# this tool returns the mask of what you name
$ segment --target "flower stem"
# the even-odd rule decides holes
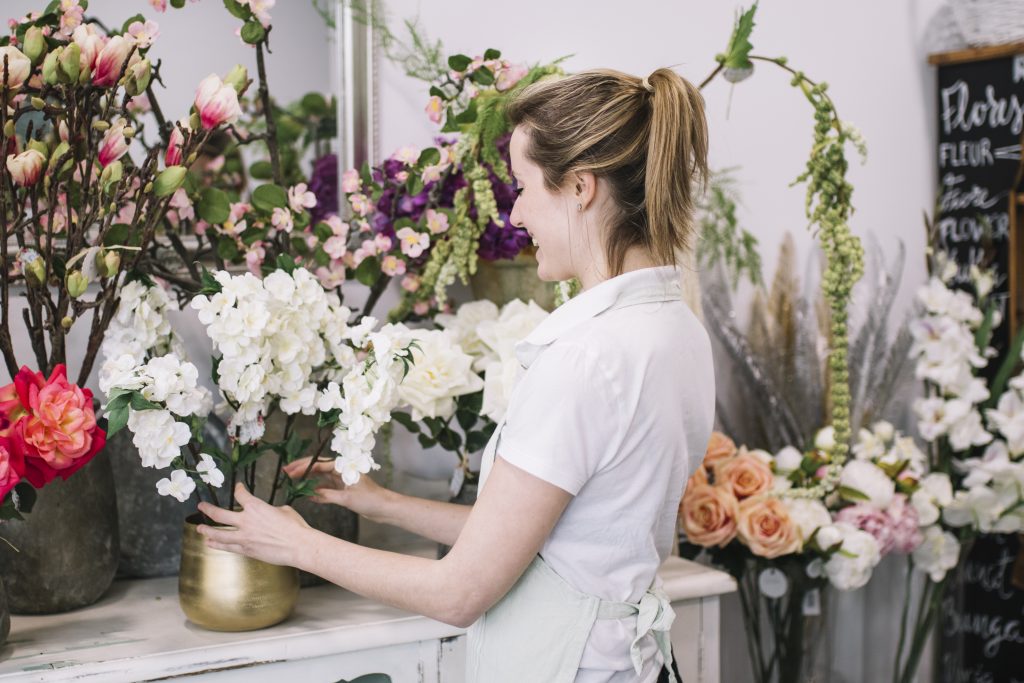
[[[276,129],[276,124],[270,99],[264,57],[264,46],[269,38],[269,30],[264,40],[256,44],[258,77],[259,81],[258,95],[259,95],[267,127],[266,143],[268,148],[275,183],[285,188],[285,181],[279,153]]]

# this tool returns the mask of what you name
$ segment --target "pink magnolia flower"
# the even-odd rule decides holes
[[[178,219],[183,220],[190,220],[195,217],[195,213],[193,204],[184,188],[179,188],[172,196],[169,207],[176,210]]]
[[[437,211],[433,209],[428,209],[426,216],[427,220],[427,226],[432,234],[439,234],[447,231],[449,227],[448,216],[443,212]]]
[[[152,108],[151,103],[147,95],[143,93],[131,99],[127,105],[128,111],[134,114],[144,114],[150,112]]]
[[[360,189],[361,183],[359,172],[355,169],[349,169],[343,172],[341,180],[341,189],[343,193],[348,194],[356,192]]]
[[[74,29],[72,36],[73,41],[80,49],[80,70],[93,70],[97,59],[104,46],[107,39],[99,33],[93,24],[83,24]]]
[[[111,37],[96,57],[92,78],[93,84],[100,87],[108,87],[116,84],[121,75],[122,69],[125,65],[126,59],[128,68],[141,60],[133,41],[120,35]]]
[[[2,82],[3,76],[3,63],[6,58],[7,64],[7,87],[12,90],[19,88],[29,77],[31,73],[31,61],[17,48],[9,45],[0,48],[0,90],[3,86]]]
[[[420,278],[417,275],[409,274],[402,279],[401,284],[402,289],[410,293],[415,292],[419,289],[421,282]]]
[[[25,477],[35,488],[40,488],[58,475],[65,479],[89,461],[105,445],[105,433],[96,423],[91,391],[67,382],[65,365],[59,364],[47,380],[41,373],[22,367],[13,382],[23,414],[10,428],[10,437],[14,448],[25,455]]]
[[[40,180],[46,161],[44,155],[34,148],[16,155],[7,155],[6,166],[15,184],[24,187],[33,185]]]
[[[272,225],[278,229],[288,233],[291,233],[294,227],[294,223],[291,212],[287,209],[278,207],[273,210],[271,221]]]
[[[848,523],[871,534],[879,544],[879,552],[883,555],[887,554],[895,545],[895,538],[892,519],[883,511],[869,504],[863,503],[858,504],[841,509],[836,516],[836,521]]]
[[[306,183],[300,183],[288,189],[288,198],[289,204],[292,210],[297,213],[301,213],[304,209],[316,207],[317,203],[316,195],[309,191]]]
[[[262,25],[265,28],[269,27],[271,22],[271,17],[268,10],[275,6],[277,0],[239,0],[239,4],[249,7],[254,16]]]
[[[61,0],[59,8],[61,12],[60,25],[60,33],[65,36],[71,36],[74,30],[82,23],[84,16],[84,8],[79,5],[79,0]]]
[[[200,117],[204,129],[210,130],[224,124],[234,123],[240,117],[241,113],[236,90],[230,85],[225,84],[217,74],[210,74],[200,84],[196,92],[195,105]]]
[[[406,271],[406,262],[393,255],[386,255],[381,262],[381,271],[385,274],[392,277],[404,274]]]
[[[352,208],[359,216],[365,216],[372,212],[373,207],[369,199],[363,193],[354,193],[349,199]]]
[[[411,258],[415,258],[419,256],[429,247],[430,241],[430,237],[425,233],[421,233],[410,227],[405,227],[397,231],[396,236],[400,243],[402,253]]]
[[[188,120],[184,117],[172,128],[169,139],[167,150],[165,154],[165,165],[168,167],[181,165],[183,160],[183,147],[185,143],[185,137],[182,130],[189,130]]]
[[[159,26],[155,21],[144,21],[146,22],[136,21],[130,24],[128,30],[128,34],[134,41],[140,50],[150,47],[160,34]]]
[[[430,121],[436,124],[440,123],[443,111],[443,102],[439,96],[431,96],[426,106],[425,110]]]
[[[128,151],[128,144],[124,134],[126,123],[124,119],[120,119],[108,129],[101,142],[98,152],[98,159],[102,167],[106,167],[113,162],[121,158]]]

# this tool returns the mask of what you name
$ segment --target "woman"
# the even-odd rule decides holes
[[[519,189],[510,221],[527,229],[537,245],[538,275],[549,282],[578,278],[584,291],[555,311],[515,348],[524,372],[484,454],[479,499],[472,508],[404,496],[382,489],[367,478],[345,488],[326,462],[316,468],[331,483],[318,491],[317,501],[342,505],[361,514],[454,546],[442,560],[404,556],[354,545],[310,529],[292,509],[271,507],[239,488],[240,513],[201,505],[204,514],[237,530],[199,527],[211,546],[310,571],[364,596],[469,629],[468,680],[483,683],[676,681],[668,638],[672,609],[654,585],[657,567],[671,550],[679,500],[690,471],[700,462],[713,425],[714,381],[709,339],[694,314],[682,302],[676,263],[678,253],[693,246],[693,194],[706,175],[707,134],[700,91],[669,69],[660,69],[644,80],[609,70],[590,71],[529,86],[511,104],[511,167]],[[289,466],[293,477],[305,469],[308,459]]]

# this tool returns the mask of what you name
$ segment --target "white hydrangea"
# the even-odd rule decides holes
[[[133,442],[139,453],[143,467],[162,469],[171,465],[172,461],[180,455],[181,448],[189,443],[192,435],[187,424],[176,421],[168,410],[149,410],[137,411],[130,408],[127,425],[133,436]]]

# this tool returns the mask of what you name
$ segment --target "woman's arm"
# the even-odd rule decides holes
[[[240,486],[236,495],[245,510],[233,513],[203,502],[199,509],[214,521],[235,527],[229,530],[203,525],[198,528],[212,547],[243,554],[272,563],[295,566],[311,572],[363,596],[465,628],[505,595],[537,554],[572,497],[569,493],[497,458],[486,487],[471,512],[450,553],[440,561],[413,557],[361,547],[311,529],[290,507],[275,508],[252,496]]]
[[[320,483],[313,500],[320,503],[341,505],[375,522],[391,525],[449,546],[454,544],[469,516],[471,506],[437,501],[400,494],[380,486],[369,477],[361,477],[359,482],[352,486],[345,486],[335,469],[332,461],[315,463],[313,471]],[[285,473],[293,478],[303,475],[308,467],[309,457],[291,463],[284,468]]]

